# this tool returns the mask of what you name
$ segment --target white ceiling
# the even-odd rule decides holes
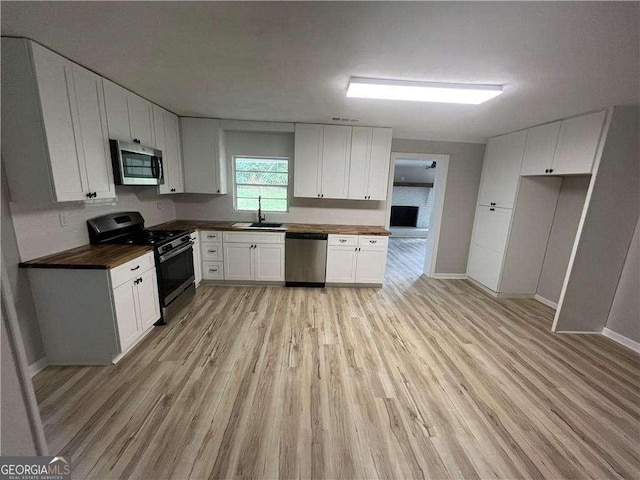
[[[360,124],[394,127],[394,137],[479,142],[498,134],[609,105],[639,103],[640,13],[638,2],[535,2],[531,3],[487,2],[341,2],[226,3],[211,2],[2,2],[2,34],[30,37],[180,115],[279,121],[327,122],[334,116],[361,119]],[[437,104],[345,98],[349,76],[505,85],[504,94],[479,106]]]

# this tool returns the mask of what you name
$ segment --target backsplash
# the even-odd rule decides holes
[[[140,211],[145,220],[145,227],[176,219],[176,213],[172,198],[157,195],[155,187],[116,187],[117,200],[110,202],[67,202],[42,206],[33,206],[12,202],[10,205],[21,261],[28,260],[89,243],[86,221],[91,218],[115,211]]]

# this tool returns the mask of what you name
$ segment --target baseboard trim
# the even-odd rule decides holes
[[[33,377],[42,370],[49,365],[47,358],[48,357],[44,357],[33,363],[34,364],[29,365],[29,373],[31,377]]]
[[[488,295],[494,298],[498,298],[498,294],[492,290],[478,282],[472,278],[470,277],[465,278],[473,285]]]
[[[636,352],[636,353],[640,353],[640,343],[639,343],[624,336],[610,329],[605,327],[602,332],[602,335]]]
[[[558,306],[557,303],[551,301],[543,297],[538,294],[536,294],[532,297],[536,300],[556,310]]]
[[[429,278],[440,279],[467,279],[467,275],[466,274],[454,273],[435,273]]]

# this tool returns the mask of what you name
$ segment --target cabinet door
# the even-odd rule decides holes
[[[224,278],[227,280],[253,280],[254,276],[253,260],[253,249],[251,244],[237,243],[226,243],[224,246]]]
[[[327,249],[326,283],[354,283],[356,275],[356,259],[357,255],[356,248],[358,247],[329,245]]]
[[[511,217],[513,211],[509,209],[481,206],[477,206],[473,243],[488,249],[498,252],[502,252],[506,249],[506,244],[510,228]]]
[[[387,128],[372,128],[372,135],[371,152],[368,173],[367,195],[369,200],[386,200],[388,189],[390,161],[392,133],[392,130]]]
[[[366,247],[362,247],[357,253],[356,272],[355,283],[368,283],[379,284],[383,283],[386,267],[387,248],[381,247],[376,247],[370,248]]]
[[[254,250],[254,256],[255,280],[260,281],[284,281],[284,244],[257,244]]]
[[[470,252],[467,271],[467,275],[478,282],[492,290],[497,292],[500,278],[504,253],[494,251],[472,243],[470,247]]]
[[[140,278],[141,281],[136,285],[136,292],[138,305],[139,321],[141,328],[141,332],[145,331],[153,325],[160,317],[160,310],[158,290],[156,270],[153,268],[144,272]]]
[[[137,285],[133,282],[136,280],[131,280],[123,284],[113,290],[115,309],[121,352],[126,351],[135,341],[141,333],[141,327],[138,323],[137,302]]]
[[[371,155],[372,127],[352,127],[351,149],[349,174],[348,199],[366,199],[368,194],[367,191]]]
[[[559,121],[548,124],[532,128],[528,130],[526,143],[522,166],[520,174],[524,176],[529,175],[545,175],[552,166],[554,153],[556,148],[561,122]]]
[[[517,189],[526,139],[528,131],[522,131],[489,139],[485,156],[478,204],[496,207],[513,208]]]
[[[164,168],[168,178],[168,192],[166,193],[184,193],[183,165],[180,146],[178,117],[172,113],[164,111],[164,123],[165,149],[167,161]],[[167,182],[165,179],[165,187]]]
[[[574,174],[587,174],[592,172],[594,162],[606,115],[606,110],[562,121],[557,147],[555,153],[552,173],[557,175]]]
[[[86,168],[89,192],[95,192],[97,198],[115,198],[115,186],[108,142],[108,131],[102,82],[102,78],[87,70],[77,65],[72,65],[77,105],[78,120],[80,127],[83,157]]]
[[[308,197],[317,198],[320,194],[320,183],[322,168],[322,151],[323,129],[323,125],[300,124],[296,124],[295,129],[294,177],[294,197]]]
[[[220,193],[219,178],[219,169],[217,165],[219,158],[217,133],[220,125],[217,120],[209,119],[180,117],[182,148],[182,156],[184,171],[184,191],[190,193]]]
[[[194,242],[193,247],[194,271],[195,281],[196,286],[199,285],[202,279],[202,259],[200,249],[200,245],[199,236],[198,232],[192,232],[191,237],[192,241]]]
[[[154,138],[154,144],[156,149],[161,150],[164,160],[166,152],[165,129],[165,110],[160,107],[156,105],[152,105],[153,124]]]
[[[327,198],[344,199],[348,198],[348,184],[352,127],[326,125],[323,130],[321,192],[322,198]]]
[[[76,111],[76,104],[71,63],[62,57],[34,43],[32,47],[33,59],[37,80],[44,128],[45,130],[56,200],[65,201],[84,200],[88,191],[84,161],[82,157],[79,127],[73,123],[78,121],[72,112]]]
[[[131,131],[131,135],[134,140],[139,140],[142,145],[151,147],[155,146],[154,138],[152,104],[143,98],[128,91],[127,101]]]
[[[128,107],[127,99],[129,92],[118,85],[106,79],[103,79],[103,87],[105,100],[109,138],[119,140],[131,142],[133,138],[131,132]]]

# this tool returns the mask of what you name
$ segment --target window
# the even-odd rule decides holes
[[[258,211],[258,197],[261,197],[262,210],[268,212],[286,212],[288,208],[288,200],[289,158],[240,157],[234,157],[235,181],[236,209],[240,211]]]

